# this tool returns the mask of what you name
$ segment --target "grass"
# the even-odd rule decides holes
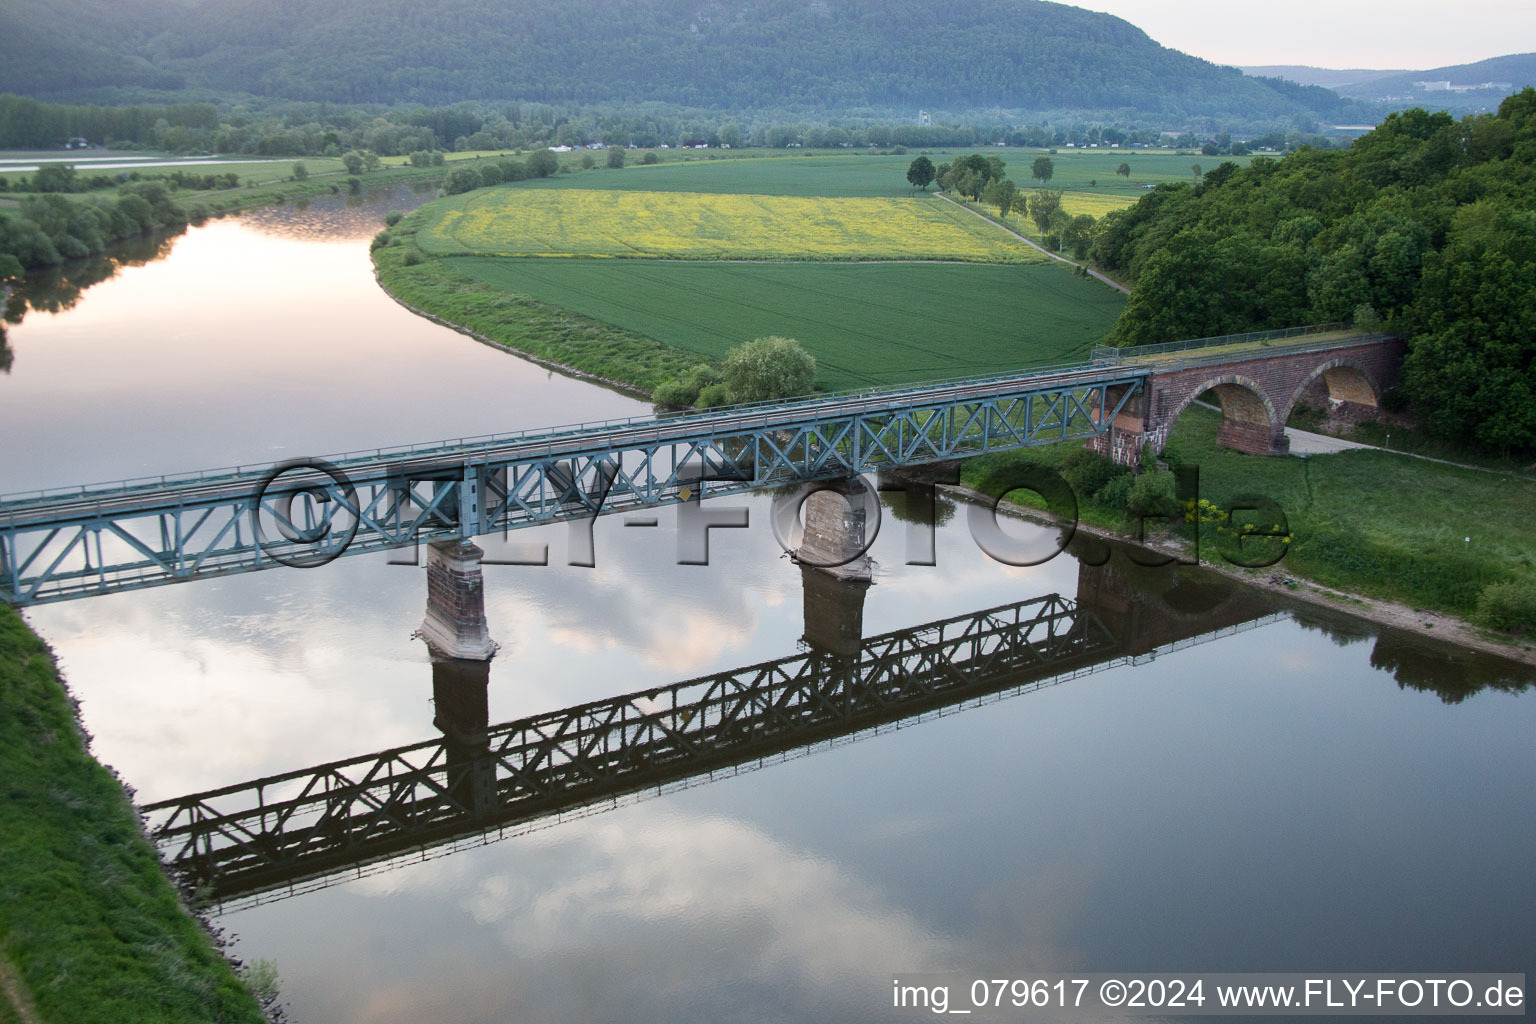
[[[429,255],[649,257],[725,260],[746,259],[875,260],[910,259],[1003,263],[1040,261],[1038,253],[1002,232],[941,202],[929,199],[795,197],[681,192],[599,192],[577,189],[533,191],[516,188],[491,188],[432,203],[417,233],[418,246]]]
[[[463,258],[446,261],[453,269],[504,294],[525,296],[700,355],[721,359],[733,347],[760,335],[794,336],[817,358],[817,386],[829,389],[988,373],[1083,359],[1119,313],[1124,300],[1107,287],[1047,265],[723,263],[616,260],[511,260]]]
[[[1483,586],[1505,580],[1536,579],[1536,532],[1531,529],[1529,510],[1536,507],[1536,482],[1368,450],[1355,450],[1303,459],[1243,455],[1216,444],[1219,412],[1191,406],[1176,423],[1163,456],[1171,463],[1199,466],[1200,496],[1227,510],[1238,496],[1270,497],[1283,510],[1293,539],[1277,569],[1330,587],[1463,617],[1471,616]],[[963,478],[971,486],[1002,478],[1010,462],[1027,458],[1055,466],[1077,442],[967,461]],[[1111,511],[1088,507],[1083,521],[1112,528],[1125,526],[1121,516]],[[1211,526],[1202,535],[1202,559],[1220,562]]]
[[[376,249],[372,255],[379,282],[390,294],[409,305],[521,353],[650,393],[659,383],[704,361],[696,354],[604,322],[464,275],[446,261],[429,259],[407,266],[404,257],[415,249],[407,244]]]
[[[262,1021],[257,1003],[196,921],[186,912],[139,829],[138,818],[120,782],[90,755],[47,649],[13,611],[0,606],[0,870],[0,960],[11,965],[43,1021],[114,1024],[119,1022]]]

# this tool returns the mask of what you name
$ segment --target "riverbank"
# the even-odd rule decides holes
[[[1216,444],[1220,413],[1193,406],[1179,419],[1163,456],[1172,465],[1198,468],[1199,498],[1210,502],[1200,528],[1200,564],[1240,580],[1377,621],[1536,665],[1536,635],[1514,636],[1478,625],[1479,600],[1489,586],[1513,583],[1536,588],[1536,537],[1527,512],[1536,505],[1536,482],[1382,451],[1360,449],[1300,459],[1248,456]],[[1282,559],[1270,568],[1246,569],[1232,565],[1219,551],[1220,511],[1254,495],[1270,499],[1282,510],[1289,536]],[[968,460],[962,464],[962,483],[975,492],[995,493],[1015,463],[1027,460],[1059,468],[1081,445],[1071,442]],[[1080,528],[1120,539],[1128,538],[1124,508],[1078,495]],[[1193,528],[1162,534],[1163,547],[1187,554],[1193,546]],[[1027,504],[1019,505],[1036,516],[1045,514]]]
[[[372,255],[376,279],[383,291],[410,310],[485,342],[557,370],[644,397],[663,382],[711,359],[545,303],[500,289],[457,272],[441,260],[422,257],[413,242],[415,219],[408,217],[376,239]]]
[[[0,804],[0,1021],[122,1024],[206,1020],[259,1022],[265,1019],[255,998],[184,905],[162,870],[123,784],[90,754],[88,740],[47,647],[13,611],[0,605],[0,778],[5,795]]]

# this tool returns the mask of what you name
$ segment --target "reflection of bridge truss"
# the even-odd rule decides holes
[[[26,605],[243,572],[446,539],[687,501],[809,479],[829,479],[1101,434],[1146,377],[1145,367],[1089,367],[833,396],[799,403],[741,407],[709,414],[618,421],[547,431],[357,453],[328,460],[346,479],[295,468],[272,480],[273,467],[245,468],[8,496],[0,504],[0,602]]]
[[[291,894],[324,886],[371,865],[528,831],[538,823],[615,805],[624,797],[754,768],[790,752],[1043,687],[1127,662],[1122,643],[1091,610],[1052,595],[866,639],[857,658],[838,659],[811,652],[496,726],[482,745],[432,741],[148,805],[153,835],[172,868],[191,885],[206,885],[219,901],[258,902],[261,893]],[[1214,638],[1278,618],[1265,615],[1170,647]]]
[[[1026,681],[1044,680],[1114,658],[1116,641],[1092,612],[1080,612],[1069,600],[1053,595],[864,640],[859,656],[840,660],[810,651],[720,674],[494,726],[485,745],[468,749],[447,739],[424,743],[147,806],[155,838],[172,867],[190,882],[210,883],[216,898],[230,898],[270,889],[481,832],[495,830],[931,711]]]

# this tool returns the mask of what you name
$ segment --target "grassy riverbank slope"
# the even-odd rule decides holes
[[[120,782],[91,756],[48,650],[13,611],[0,605],[0,853],[0,1020],[112,1024],[196,1021],[263,1021],[256,1001],[195,920],[184,909],[139,828],[138,817]]]
[[[1249,456],[1216,444],[1220,415],[1217,411],[1191,406],[1175,424],[1163,456],[1171,465],[1199,467],[1199,496],[1225,511],[1242,495],[1271,498],[1284,513],[1291,538],[1281,562],[1261,573],[1303,577],[1328,587],[1477,621],[1481,593],[1490,585],[1514,582],[1536,589],[1536,529],[1529,516],[1536,503],[1536,480],[1427,461],[1393,452],[1360,449],[1305,458]],[[1059,467],[1082,445],[1071,443],[969,460],[963,464],[963,483],[993,493],[1008,476],[1010,463],[1032,460]],[[1118,504],[1079,494],[1084,522],[1111,529],[1127,529],[1123,494]],[[1202,525],[1201,560],[1224,565],[1214,521]]]

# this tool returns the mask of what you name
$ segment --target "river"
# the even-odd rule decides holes
[[[295,1021],[887,1021],[893,976],[949,968],[1003,979],[1047,972],[1216,971],[1525,971],[1536,964],[1536,763],[1530,754],[1536,714],[1525,669],[1325,611],[1284,605],[1199,572],[1131,569],[1120,551],[1101,569],[1065,555],[1028,569],[993,562],[970,537],[967,509],[943,502],[934,566],[904,565],[906,524],[889,514],[872,551],[879,568],[868,593],[834,588],[808,605],[801,576],[773,539],[766,496],[720,501],[749,508],[749,528],[711,531],[709,566],[678,566],[670,508],[655,530],[628,529],[614,516],[595,526],[595,568],[568,566],[565,527],[531,532],[550,547],[549,566],[486,565],[487,618],[499,644],[485,696],[494,723],[795,654],[829,615],[861,616],[864,637],[1057,593],[1092,610],[1117,637],[1119,655],[1073,678],[762,765],[506,837],[217,916],[242,959],[273,961]],[[9,491],[230,465],[644,413],[645,404],[517,359],[409,314],[376,288],[366,246],[386,212],[421,200],[402,191],[351,204],[339,198],[209,222],[116,264],[37,288],[9,334],[12,368],[0,378],[0,490]],[[427,599],[423,570],[368,554],[311,570],[288,569],[34,608],[25,617],[55,648],[101,757],[149,802],[435,738],[432,664],[415,630]],[[1012,522],[1007,531],[1040,542],[1046,530]]]

